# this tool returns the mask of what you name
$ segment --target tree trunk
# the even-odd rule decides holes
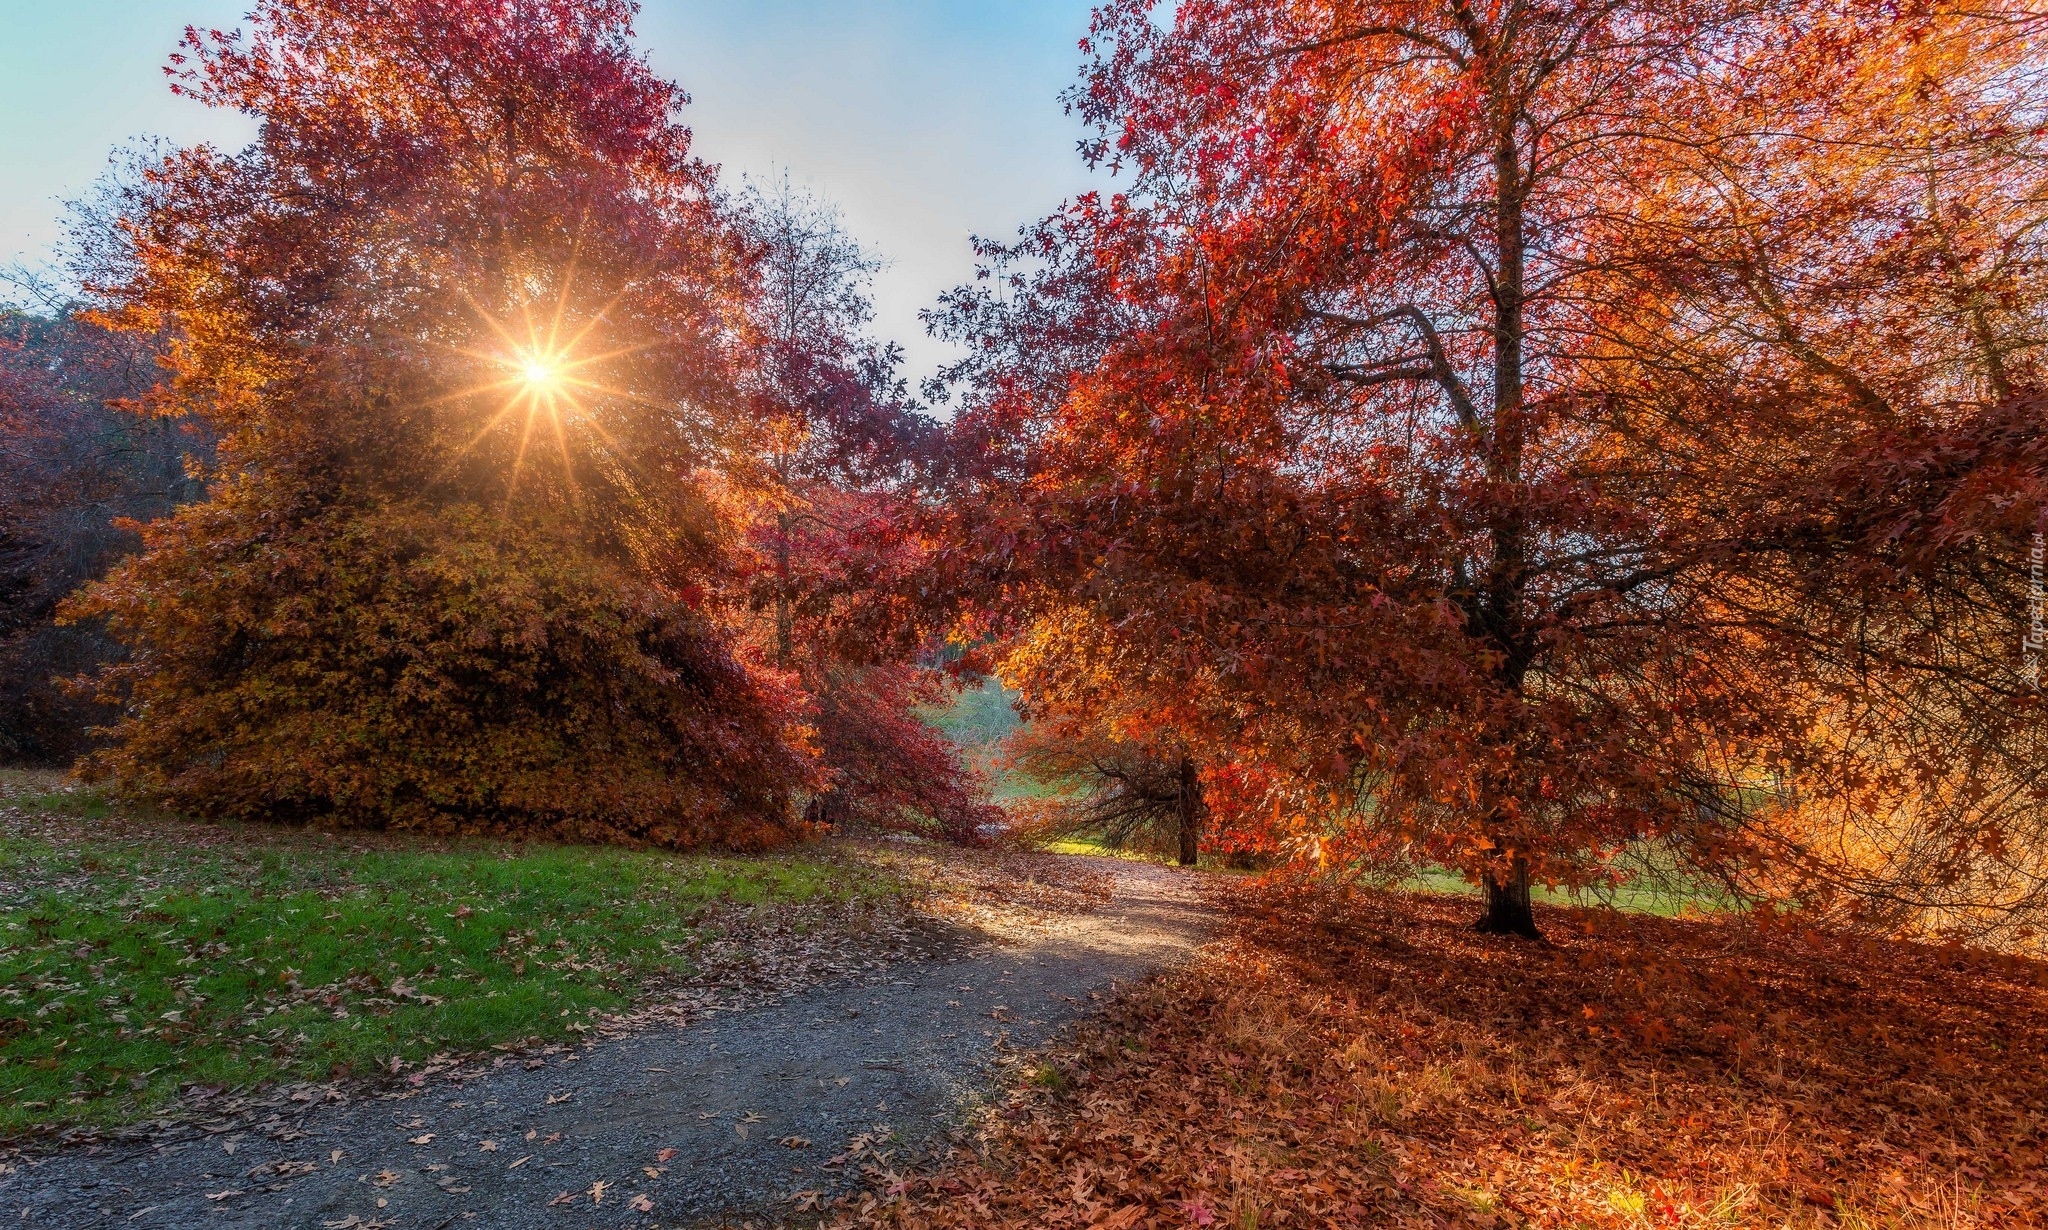
[[[1177,805],[1178,809],[1178,836],[1179,844],[1178,861],[1180,866],[1195,866],[1198,861],[1200,824],[1202,801],[1195,763],[1191,758],[1183,757],[1180,763]]]
[[[793,605],[791,595],[792,564],[789,540],[792,522],[788,513],[778,513],[778,533],[777,556],[778,583],[775,625],[777,667],[784,670],[789,668],[793,652]]]
[[[1518,856],[1514,858],[1511,875],[1504,881],[1490,874],[1484,880],[1486,911],[1474,929],[1481,934],[1518,936],[1534,940],[1542,938],[1536,926],[1533,914],[1529,873],[1526,861]]]
[[[1495,175],[1494,223],[1498,265],[1491,290],[1495,308],[1494,401],[1487,461],[1490,476],[1502,484],[1520,484],[1527,424],[1525,417],[1526,266],[1525,201],[1530,188],[1522,161],[1515,119],[1522,110],[1519,102],[1499,125],[1493,157]],[[1522,621],[1526,591],[1527,529],[1524,509],[1515,496],[1499,503],[1489,515],[1492,553],[1482,591],[1475,599],[1478,629],[1502,651],[1497,680],[1505,691],[1518,695],[1535,648]],[[1486,911],[1475,927],[1480,933],[1541,939],[1532,912],[1528,862],[1516,854],[1505,880],[1490,872],[1484,882]]]

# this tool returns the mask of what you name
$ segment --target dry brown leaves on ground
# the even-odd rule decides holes
[[[2034,1227],[2048,1222],[2048,966],[1978,953],[1761,929],[1750,923],[1683,922],[1585,911],[1545,911],[1549,946],[1485,938],[1470,933],[1471,901],[1364,893],[1344,903],[1322,895],[1264,889],[1240,903],[1234,931],[1197,965],[1139,990],[1049,1059],[985,1124],[978,1154],[960,1150],[950,1168],[920,1176],[875,1175],[874,1191],[827,1224],[926,1227],[1254,1228],[1283,1226],[1804,1227]]]
[[[1041,929],[1063,917],[1091,912],[1111,899],[1115,878],[1091,860],[1053,855],[1009,844],[978,850],[932,842],[903,842],[884,839],[866,845],[870,860],[919,886],[919,909],[929,916],[998,936]]]

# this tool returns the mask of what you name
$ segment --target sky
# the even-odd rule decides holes
[[[948,352],[925,334],[916,314],[973,273],[969,235],[1007,236],[1092,183],[1074,151],[1082,132],[1057,101],[1077,71],[1090,0],[643,0],[638,39],[656,69],[682,83],[694,99],[685,113],[701,155],[721,165],[730,182],[788,172],[793,182],[837,203],[851,232],[890,266],[876,279],[877,333],[904,344],[913,381],[931,373]],[[61,240],[64,202],[82,195],[106,170],[113,152],[143,138],[240,146],[254,133],[251,121],[170,96],[160,69],[186,25],[234,29],[249,0],[0,0],[0,265],[44,266]]]

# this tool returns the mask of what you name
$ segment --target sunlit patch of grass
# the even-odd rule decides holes
[[[692,857],[615,849],[494,843],[350,845],[314,836],[251,830],[243,836],[183,823],[155,839],[132,830],[74,840],[28,824],[0,827],[0,1134],[60,1123],[114,1123],[151,1115],[189,1085],[248,1086],[265,1080],[315,1078],[517,1040],[573,1038],[657,978],[685,976],[727,907],[851,901],[899,891],[893,878],[858,864],[801,854],[760,858]],[[29,791],[4,800],[20,811],[98,820],[111,805],[87,793]],[[204,828],[221,841],[181,842]]]
[[[1736,907],[1706,886],[1687,886],[1676,882],[1662,883],[1644,879],[1626,880],[1614,889],[1573,891],[1534,886],[1531,896],[1538,903],[1563,907],[1605,905],[1623,911],[1675,918],[1693,914],[1711,914]],[[1456,872],[1438,868],[1424,868],[1413,872],[1392,886],[1410,891],[1441,894],[1478,895],[1480,889]]]
[[[1036,847],[1048,853],[1116,858],[1162,865],[1177,865],[1177,859],[1161,853],[1127,846],[1112,845],[1096,833],[1072,833],[1043,843]],[[1226,856],[1205,850],[1199,857],[1197,867],[1205,871],[1245,874],[1255,869],[1233,864]]]
[[[1098,836],[1087,834],[1074,834],[1061,837],[1045,844],[1041,848],[1050,853],[1124,858],[1136,861],[1159,861],[1152,856],[1125,848],[1112,846]]]

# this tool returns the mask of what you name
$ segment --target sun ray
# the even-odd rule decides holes
[[[566,494],[572,514],[580,515],[581,493],[576,479],[574,461],[570,449],[566,426],[561,415],[550,407],[549,416],[561,457]]]
[[[581,253],[581,241],[588,213],[579,218],[569,255],[558,285],[553,314],[550,322],[546,345],[551,354],[574,348],[574,341],[567,347],[560,343],[561,327],[567,312],[570,290],[574,286]]]
[[[625,445],[603,424],[600,406],[625,404],[671,413],[677,409],[597,378],[599,368],[654,348],[654,342],[584,352],[587,341],[607,323],[610,312],[628,291],[624,289],[571,328],[573,293],[578,253],[574,250],[552,296],[525,296],[503,313],[490,311],[473,295],[462,296],[488,335],[473,346],[448,345],[445,349],[496,375],[424,403],[430,405],[503,395],[504,400],[446,463],[451,471],[515,418],[523,418],[505,489],[508,504],[516,498],[533,445],[538,417],[546,414],[559,457],[566,498],[574,510],[583,500],[571,433],[584,432],[600,447],[591,458],[609,457],[627,481],[641,468]]]
[[[533,433],[536,415],[533,409],[529,409],[520,437],[518,448],[514,459],[506,490],[506,503],[509,508],[515,500],[526,457]]]

